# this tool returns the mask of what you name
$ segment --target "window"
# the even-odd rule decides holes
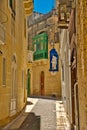
[[[6,85],[6,60],[7,59],[3,58],[3,63],[2,76],[2,84],[5,85]]]
[[[41,50],[40,49],[40,43],[38,41],[37,46],[37,51]]]
[[[41,41],[40,47],[41,45],[41,50],[45,49],[43,47],[43,42]]]
[[[33,38],[33,44],[36,44],[36,51],[45,50],[47,50],[48,46],[47,48],[48,44],[48,38],[47,34],[43,33],[41,34],[39,34]]]
[[[47,44],[45,40],[43,43],[43,49],[46,50],[47,45],[45,44]]]

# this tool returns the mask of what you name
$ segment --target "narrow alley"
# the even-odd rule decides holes
[[[25,109],[23,110],[19,116],[6,126],[2,129],[5,130],[70,130],[70,125],[66,114],[64,110],[64,107],[62,101],[51,98],[45,99],[47,98],[28,98],[27,100],[27,104]]]
[[[87,0],[0,0],[0,130],[87,130]]]

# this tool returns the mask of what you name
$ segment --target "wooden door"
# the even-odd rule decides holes
[[[41,75],[40,80],[41,78],[41,83],[40,88],[41,86],[41,95],[44,95],[44,73],[45,72],[41,71]]]
[[[74,86],[76,82],[76,69],[77,68],[71,70],[71,90],[72,102],[72,123],[75,124],[75,101],[74,94],[75,96],[74,91]]]

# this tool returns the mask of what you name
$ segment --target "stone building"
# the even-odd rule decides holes
[[[73,117],[72,110],[72,105],[71,90],[71,52],[70,37],[69,25],[70,21],[70,16],[72,9],[72,3],[65,1],[61,1],[59,0],[59,4],[58,9],[59,9],[58,22],[59,33],[60,35],[59,34],[60,40],[60,53],[61,69],[61,83],[62,89],[61,87],[62,91],[62,98],[65,108],[67,114],[72,125],[72,115]],[[71,28],[70,30],[72,30],[72,25]]]
[[[62,74],[61,78],[62,88],[62,96],[66,111],[68,115],[70,121],[72,125],[73,129],[78,130],[82,130],[82,129],[86,130],[87,128],[87,102],[86,104],[87,96],[87,84],[86,80],[87,76],[86,61],[86,54],[87,48],[86,44],[87,38],[86,32],[87,28],[86,24],[87,20],[86,18],[87,14],[87,2],[82,0],[83,1],[76,1],[74,0],[70,1],[59,1],[60,7],[66,6],[66,10],[69,6],[70,10],[69,22],[66,21],[67,17],[67,11],[62,8],[59,10],[60,16],[62,16],[62,20],[60,20],[61,17],[58,19],[59,23],[58,25],[60,29],[60,47],[61,67]],[[67,5],[67,4],[71,2],[71,6]]]
[[[38,95],[55,96],[59,97],[61,96],[61,92],[60,75],[60,65],[59,48],[58,30],[57,27],[57,16],[56,11],[54,8],[51,13],[50,11],[47,15],[37,14],[35,11],[33,15],[28,18],[27,23],[28,28],[27,32],[28,46],[28,73],[29,77],[28,82],[28,95]],[[56,64],[53,70],[52,67],[52,63],[53,61],[55,65]],[[51,53],[55,56],[52,60]],[[56,58],[57,55],[57,60]],[[51,59],[52,61],[51,63]]]
[[[28,13],[26,14],[26,10],[29,8],[24,7],[24,5],[23,0],[0,0],[0,126],[4,125],[5,124],[11,120],[14,115],[16,115],[22,110],[25,105],[27,97],[26,86],[26,45],[26,20],[25,13],[27,16],[28,14]]]

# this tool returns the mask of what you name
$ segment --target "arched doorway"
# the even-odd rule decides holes
[[[30,71],[28,68],[27,75],[27,96],[30,96],[30,80],[31,76]]]
[[[41,95],[44,95],[44,71],[41,71],[40,80],[40,85]]]

